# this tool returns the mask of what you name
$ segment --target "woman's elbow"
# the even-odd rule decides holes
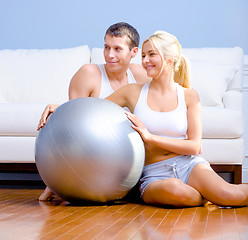
[[[202,152],[202,146],[201,142],[196,142],[198,143],[195,143],[192,149],[192,155],[200,155]]]
[[[201,154],[202,150],[202,146],[201,141],[191,141],[189,145],[188,146],[187,151],[187,155],[197,155]]]

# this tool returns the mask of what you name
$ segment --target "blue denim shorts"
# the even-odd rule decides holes
[[[177,178],[181,180],[186,184],[187,184],[189,176],[191,172],[195,165],[199,163],[203,163],[207,165],[210,165],[206,160],[199,156],[187,155],[178,155],[178,156],[171,158],[167,160],[160,161],[152,164],[147,165],[144,167],[142,175],[140,179],[140,185],[139,189],[142,197],[147,186],[151,183],[158,180],[162,180],[170,178]]]

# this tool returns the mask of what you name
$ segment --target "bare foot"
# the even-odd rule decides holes
[[[51,201],[54,197],[55,196],[53,192],[47,187],[46,188],[40,196],[39,199],[39,201]]]

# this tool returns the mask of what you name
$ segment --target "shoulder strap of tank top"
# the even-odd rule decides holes
[[[144,85],[141,90],[138,101],[136,105],[137,107],[137,105],[141,105],[143,106],[147,104],[147,99],[148,93],[150,82],[148,82],[145,84]]]
[[[103,80],[108,79],[108,77],[105,69],[104,64],[98,64],[98,66],[102,74],[102,79],[105,79]]]
[[[127,70],[128,84],[135,83],[136,83],[136,81],[130,69]]]
[[[178,101],[178,105],[181,109],[181,107],[185,108],[186,106],[185,100],[184,91],[183,87],[177,83],[177,89],[178,99],[179,103]]]

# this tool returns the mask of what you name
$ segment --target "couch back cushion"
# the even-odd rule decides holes
[[[84,64],[90,63],[90,50],[88,45],[78,47],[65,49],[53,49],[37,50],[33,49],[29,50],[24,49],[16,50],[0,50],[0,102],[23,102],[46,103],[56,103],[60,104],[68,100],[68,89],[70,81],[72,77],[80,67]]]
[[[227,90],[236,90],[240,91],[242,87],[242,79],[243,69],[244,57],[243,50],[239,47],[235,47],[233,48],[187,48],[183,49],[183,53],[190,61],[191,62],[205,62],[220,65],[233,66],[238,69],[236,72],[231,80],[228,80],[228,83]],[[215,68],[215,72],[212,73],[214,74],[219,70]]]
[[[243,63],[243,50],[238,47],[233,48],[185,48],[182,50],[183,54],[187,59],[189,63],[191,71],[191,82],[192,86],[199,94],[202,106],[211,106],[224,107],[223,100],[224,96],[228,90],[232,90],[237,91],[241,91]],[[103,55],[103,49],[99,48],[93,48],[91,55],[91,62],[96,64],[105,63]],[[132,58],[132,63],[141,63],[141,51],[139,48],[139,52],[133,60]]]

